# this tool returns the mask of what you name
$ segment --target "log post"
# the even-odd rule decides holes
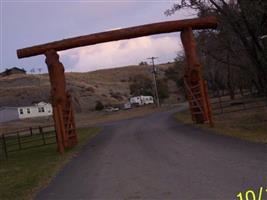
[[[55,50],[50,50],[46,52],[45,53],[46,59],[46,63],[48,67],[49,77],[50,77],[51,89],[51,94],[53,110],[53,117],[54,119],[57,138],[58,150],[61,153],[63,153],[66,146],[67,141],[66,140],[65,128],[63,114],[63,110],[66,106],[66,88],[65,79],[64,68],[63,64],[59,61],[59,56]]]
[[[193,121],[197,123],[203,123],[207,121],[211,124],[213,123],[212,119],[211,108],[209,101],[205,82],[203,78],[202,66],[201,66],[197,56],[196,44],[191,26],[182,30],[181,34],[181,38],[184,49],[187,62],[187,66],[185,70],[185,81],[188,86],[187,90],[190,89],[190,93],[187,94],[192,117]],[[194,95],[194,97],[191,96]]]

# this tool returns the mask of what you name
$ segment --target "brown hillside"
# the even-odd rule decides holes
[[[91,72],[81,73],[66,73],[67,88],[71,91],[75,107],[77,111],[87,111],[92,110],[95,106],[95,101],[100,100],[104,105],[113,104],[118,104],[126,102],[130,96],[129,89],[130,77],[135,75],[144,74],[152,78],[151,70],[151,66],[128,66],[126,67],[100,70]],[[44,101],[49,101],[50,95],[50,86],[49,79],[47,74],[37,75],[30,75],[13,75],[5,77],[0,77],[0,106],[19,106],[30,105],[35,102]],[[163,65],[158,65],[160,78],[164,78],[164,70],[173,65],[171,64],[165,64]],[[175,84],[169,84],[171,91],[175,91]]]

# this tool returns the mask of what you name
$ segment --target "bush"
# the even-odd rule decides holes
[[[147,66],[149,64],[147,62],[143,61],[139,63],[139,66]]]
[[[138,75],[136,75],[130,78],[131,82],[133,82],[129,85],[130,93],[131,95],[135,96],[144,95],[148,95],[153,96],[153,83],[151,79],[144,75],[140,74]]]
[[[95,106],[95,110],[100,111],[104,109],[104,106],[101,101],[97,101]]]
[[[92,93],[95,93],[95,89],[92,87],[86,87],[86,90]]]
[[[110,92],[110,96],[115,99],[119,101],[120,101],[124,100],[121,93],[119,92],[113,93],[115,92]]]
[[[163,80],[165,79],[159,79],[161,80],[157,80],[158,94],[160,100],[162,103],[162,101],[170,96],[169,94],[169,90],[168,86],[167,81]]]

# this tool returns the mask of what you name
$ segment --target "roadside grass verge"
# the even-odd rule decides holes
[[[27,199],[33,199],[35,194],[41,189],[46,186],[64,165],[70,161],[70,159],[74,157],[88,141],[88,140],[92,138],[99,132],[99,128],[83,128],[78,130],[78,138],[79,142],[77,146],[65,152],[63,156],[56,152],[56,145],[49,145],[37,148],[11,153],[10,152],[8,160],[0,160],[0,200],[14,200],[18,199],[22,200]]]
[[[186,110],[175,114],[176,120],[185,124],[192,125],[205,130],[209,130],[214,132],[214,133],[226,135],[258,143],[263,143],[267,144],[267,111],[265,107],[261,109],[248,110],[242,111],[229,113],[225,113],[220,115],[215,115],[214,118],[215,125],[212,129],[208,124],[193,124],[191,120],[191,115],[189,111],[190,110]]]

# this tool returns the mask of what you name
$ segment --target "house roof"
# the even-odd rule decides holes
[[[25,71],[22,67],[22,69],[17,67],[13,67],[9,69],[7,69],[1,73],[6,73],[12,71],[13,70],[17,70],[22,72],[26,72],[26,69]]]
[[[26,104],[22,104],[14,106],[0,106],[0,110],[5,109],[9,109],[14,108],[18,109],[19,108],[24,108],[29,107],[27,108],[34,107],[43,106],[48,105],[52,105],[49,103],[44,102],[40,102],[32,105]]]
[[[38,106],[43,106],[51,103],[47,103],[42,101],[38,103],[33,104],[35,105]]]

